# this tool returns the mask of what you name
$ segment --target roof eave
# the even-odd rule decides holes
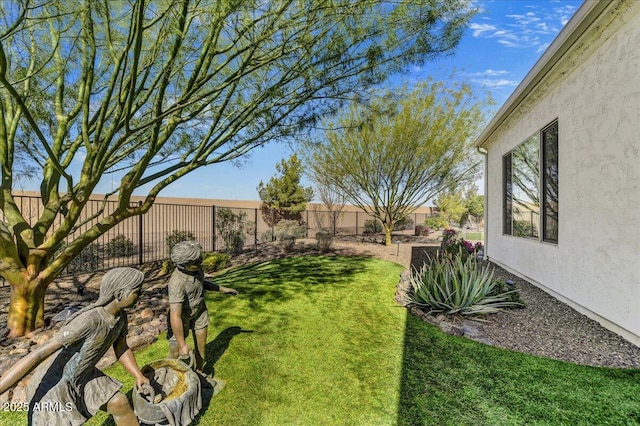
[[[476,139],[473,146],[486,148],[487,143],[493,134],[511,114],[534,89],[547,74],[552,69],[598,17],[614,2],[598,0],[586,0],[584,2],[561,31],[503,105]]]

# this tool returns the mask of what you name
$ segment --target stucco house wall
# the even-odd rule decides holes
[[[490,260],[523,277],[635,344],[640,346],[640,0],[584,2],[584,4],[476,141],[479,150],[486,153],[486,254]],[[559,213],[558,243],[554,244],[502,234],[504,182],[501,157],[557,118],[558,122]]]

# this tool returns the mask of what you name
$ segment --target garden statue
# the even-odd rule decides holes
[[[204,364],[205,349],[209,322],[209,317],[204,298],[204,290],[217,291],[224,294],[237,295],[238,291],[205,280],[202,264],[202,247],[196,241],[183,241],[174,245],[171,251],[171,260],[176,267],[169,280],[168,289],[170,308],[168,325],[169,353],[168,358],[185,360],[194,355],[194,368],[205,380],[202,385],[214,387],[214,394],[220,391],[224,385],[223,381],[205,376],[202,371]],[[193,334],[195,351],[192,351],[186,343],[186,338],[191,330]]]
[[[137,389],[144,394],[152,393],[150,382],[142,373],[131,350],[126,343],[127,327],[127,317],[124,309],[134,306],[140,295],[144,274],[134,268],[122,267],[109,270],[101,280],[98,300],[72,315],[53,338],[28,354],[9,369],[0,379],[0,395],[38,366],[26,389],[29,400],[29,425],[81,425],[101,409],[111,414],[117,425],[139,425],[138,420],[131,407],[127,396],[120,391],[122,384],[98,370],[95,365],[112,345],[120,362],[134,379]]]

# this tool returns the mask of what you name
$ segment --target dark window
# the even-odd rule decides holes
[[[541,234],[544,241],[558,243],[558,122],[555,121],[520,144],[507,154],[503,156],[503,234],[527,238],[540,239]]]
[[[558,157],[558,123],[557,121],[542,130],[542,151],[543,173],[542,177],[543,199],[543,221],[542,225],[543,233],[543,241],[558,243],[558,186],[559,182]]]
[[[504,187],[503,210],[503,234],[512,235],[512,163],[511,152],[503,157],[503,177]]]

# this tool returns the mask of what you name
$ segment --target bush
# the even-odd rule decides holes
[[[174,245],[180,242],[185,241],[195,240],[195,237],[193,233],[189,231],[174,230],[169,234],[167,234],[166,239],[167,248],[169,254]]]
[[[443,232],[443,239],[441,243],[441,250],[446,253],[452,256],[460,256],[464,262],[468,257],[474,258],[479,251],[483,249],[482,243],[478,242],[474,244],[469,241],[459,238],[459,232],[453,229],[445,229]]]
[[[277,239],[282,247],[284,252],[291,252],[295,244],[295,240],[298,238],[302,238],[306,236],[306,228],[299,224],[298,220],[288,220],[284,219],[277,223],[274,230]]]
[[[424,224],[433,230],[437,230],[444,229],[449,227],[449,225],[446,220],[442,217],[438,216],[433,216],[425,219]]]
[[[306,235],[306,227],[302,225],[301,226],[297,220],[285,220],[278,222],[274,229],[274,232],[277,240],[280,241],[289,237],[298,238],[304,238]]]
[[[243,249],[246,237],[245,232],[246,212],[240,212],[236,213],[230,208],[221,208],[216,211],[216,227],[218,235],[221,237],[223,244],[223,248],[227,253],[234,254],[239,252]]]
[[[317,246],[318,250],[323,253],[329,251],[332,245],[333,237],[331,233],[323,230],[316,233],[315,238],[316,236]]]
[[[124,256],[132,256],[134,253],[134,246],[133,241],[121,233],[110,240],[106,245],[105,250],[108,255],[113,257]]]
[[[378,234],[382,232],[382,224],[376,219],[370,219],[365,221],[364,226],[364,230],[363,232],[365,235]]]
[[[227,253],[208,252],[203,254],[203,259],[202,268],[205,273],[210,273],[218,271],[227,267],[231,264],[231,256]]]
[[[416,225],[414,232],[415,237],[416,236],[427,236],[432,232],[431,228],[425,225]]]
[[[224,251],[230,254],[235,254],[240,252],[244,248],[245,238],[245,234],[240,230],[228,230],[223,237]]]
[[[66,268],[68,273],[72,274],[90,272],[94,272],[102,268],[99,252],[99,247],[97,243],[92,243],[87,246],[77,255],[73,258]],[[59,254],[66,246],[63,246],[58,251]]]
[[[414,270],[409,279],[411,289],[408,302],[427,308],[430,312],[469,317],[499,312],[505,308],[512,308],[522,306],[521,302],[513,301],[513,293],[518,290],[503,291],[501,281],[493,277],[493,270],[488,266],[478,268],[474,260],[470,258],[463,260],[461,256],[453,256],[448,253],[435,258],[431,258],[429,264],[425,263],[419,270]]]
[[[393,229],[399,231],[411,229],[414,227],[414,221],[408,216],[407,216],[402,219],[396,222]]]
[[[261,233],[260,240],[261,243],[266,243],[271,242],[275,240],[275,230],[270,229]]]

